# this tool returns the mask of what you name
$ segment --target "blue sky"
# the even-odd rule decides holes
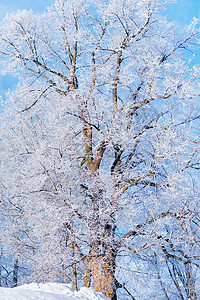
[[[183,26],[190,23],[191,19],[195,16],[196,18],[200,17],[200,0],[177,0],[177,3],[171,5],[166,12],[170,20],[175,22],[181,26]],[[4,18],[7,13],[15,12],[20,9],[31,9],[37,13],[44,11],[45,7],[51,6],[54,2],[54,0],[0,0],[0,20]],[[4,93],[8,88],[12,88],[15,82],[10,76],[0,76],[0,94],[4,94]],[[195,59],[195,63],[200,63],[200,55]]]
[[[170,19],[178,23],[179,25],[184,26],[185,24],[189,24],[191,20],[194,16],[198,18],[200,18],[200,0],[177,0],[177,3],[170,5],[170,6],[167,13]]]
[[[171,19],[177,22],[181,25],[183,25],[189,23],[193,16],[200,17],[200,0],[177,0],[177,3],[173,4],[168,10],[168,14]],[[51,6],[51,4],[55,1],[53,0],[0,0],[0,18],[3,18],[6,14],[7,13],[15,11],[19,9],[32,9],[36,12],[40,12],[44,10],[46,6]]]
[[[0,18],[2,19],[6,14],[7,13],[13,12],[20,9],[31,9],[35,11],[36,12],[42,12],[47,6],[51,6],[54,2],[54,0],[0,0]]]

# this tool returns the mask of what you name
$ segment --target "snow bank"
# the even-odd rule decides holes
[[[3,300],[41,300],[39,299],[48,300],[73,300],[77,299],[84,300],[107,300],[108,298],[101,294],[96,293],[95,291],[90,288],[86,288],[82,287],[79,292],[74,292],[71,285],[67,284],[51,283],[40,284],[34,283],[26,284],[12,289],[10,288],[0,288],[0,299]]]

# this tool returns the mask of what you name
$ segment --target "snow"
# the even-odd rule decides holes
[[[0,287],[0,299],[3,300],[41,300],[39,299],[48,300],[73,300],[77,299],[86,300],[104,300],[109,299],[102,294],[96,293],[93,289],[89,288],[82,287],[79,292],[73,291],[71,284],[48,283],[43,284],[41,283],[30,283],[32,284],[27,284],[13,288],[6,288]]]

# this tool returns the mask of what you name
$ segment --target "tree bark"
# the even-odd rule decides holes
[[[96,292],[100,292],[104,294],[104,295],[113,300],[116,299],[116,290],[115,269],[115,260],[116,256],[114,250],[113,250],[111,245],[109,246],[99,247],[103,245],[94,245],[90,252],[90,267],[92,276],[94,283],[94,289]],[[102,250],[101,248],[103,248],[103,252]]]
[[[18,259],[16,259],[14,263],[13,278],[13,287],[16,287],[18,283],[18,271],[19,267],[18,263]]]

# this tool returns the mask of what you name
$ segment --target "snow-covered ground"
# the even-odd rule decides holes
[[[34,283],[27,284],[14,288],[0,288],[0,299],[3,300],[42,300],[40,299],[47,300],[73,300],[77,299],[84,300],[107,300],[108,298],[101,294],[96,293],[95,291],[89,288],[81,288],[79,292],[74,292],[70,285],[66,284],[50,283],[41,284]]]

